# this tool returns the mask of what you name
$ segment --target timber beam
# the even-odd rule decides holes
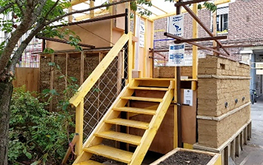
[[[54,38],[50,38],[41,36],[36,36],[37,38],[51,41],[56,42],[67,44],[69,44],[68,41],[63,40]],[[86,44],[78,43],[78,46],[86,47],[91,48],[95,48],[95,46]]]
[[[194,45],[203,49],[215,52],[216,53],[220,54],[224,56],[228,56],[230,55],[226,54],[214,49],[206,47],[200,44],[193,42],[189,42],[189,41],[186,43],[193,45]],[[174,35],[170,33],[165,32],[164,34],[165,36],[179,40],[183,40],[184,38]]]
[[[53,26],[54,27],[61,27],[65,26],[76,25],[80,24],[93,22],[105,20],[110,19],[121,17],[127,16],[126,15],[126,13],[122,13],[120,14],[112,15],[96,18],[90,19],[82,21],[75,22],[64,24]]]
[[[173,5],[176,7],[187,5],[188,5],[192,4],[197,3],[208,1],[210,0],[190,0],[192,1],[182,2],[178,2]]]
[[[214,36],[216,37],[211,37],[197,38],[187,39],[177,40],[173,42],[176,44],[177,44],[185,42],[194,42],[203,41],[216,40],[223,39],[227,39],[227,36]]]
[[[183,5],[183,6],[188,13],[196,20],[199,24],[210,36],[210,37],[214,37],[212,33],[210,31],[201,21],[191,9],[185,5]],[[216,42],[219,46],[219,47],[223,49],[228,56],[230,55],[229,53],[218,40],[215,40]]]

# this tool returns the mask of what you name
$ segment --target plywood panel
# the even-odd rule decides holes
[[[40,80],[39,73],[40,73],[39,68],[24,68],[18,67],[20,68],[16,68],[16,73],[15,80],[13,82],[14,87],[20,87],[24,85],[25,85],[27,91],[39,91],[39,78]]]
[[[110,45],[110,33],[111,29],[110,20],[103,20],[105,21],[101,21],[83,24],[77,25],[73,25],[66,28],[68,28],[76,33],[81,39],[81,43],[86,44],[94,45],[96,47],[109,47]],[[75,49],[75,48],[67,44],[64,44],[55,42],[47,41],[46,46],[47,48],[51,48],[54,50],[64,50]]]
[[[183,105],[181,109],[182,125],[182,141],[185,143],[194,144],[196,141],[196,105],[196,97],[197,91],[193,91],[193,106],[191,106]],[[181,89],[181,97],[182,103],[184,100],[184,89]]]

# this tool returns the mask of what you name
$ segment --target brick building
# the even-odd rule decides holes
[[[256,89],[258,94],[263,94],[263,86],[262,84],[263,80],[262,76],[263,70],[261,71],[263,64],[263,10],[262,8],[263,4],[263,0],[233,0],[229,3],[217,6],[217,35],[226,35],[227,39],[220,41],[227,49],[231,55],[227,58],[229,58],[251,64],[251,85],[250,89]],[[163,35],[164,31],[167,31],[167,20],[170,18],[163,18],[155,21],[155,34],[154,49],[168,49],[168,45],[174,42],[170,39],[168,39]],[[213,14],[207,9],[203,9],[198,11],[198,16],[202,21],[206,27],[207,27],[212,31]],[[184,38],[192,38],[192,17],[188,13],[184,13]],[[199,25],[198,29],[198,33],[199,37],[207,37],[209,36]],[[208,52],[200,49],[198,53],[200,57],[200,55],[210,54],[213,52]],[[202,42],[203,45],[212,47],[212,42]],[[186,54],[191,54],[190,46],[188,50],[186,47]],[[166,52],[161,53],[166,56],[169,54]]]

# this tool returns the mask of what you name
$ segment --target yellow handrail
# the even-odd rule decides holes
[[[127,42],[129,39],[129,35],[131,34],[123,34],[122,36],[116,43],[113,47],[107,54],[105,57],[99,64],[85,81],[80,87],[77,92],[70,100],[70,104],[75,106],[76,108],[79,104],[90,90],[94,85],[107,68],[114,59],[118,54],[123,47]]]

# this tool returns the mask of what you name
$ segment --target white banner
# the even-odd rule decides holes
[[[145,33],[145,22],[142,20],[140,20],[140,28],[139,41],[139,45],[140,47],[144,47],[144,43],[145,43],[144,39],[145,35],[144,37]]]
[[[185,50],[185,44],[173,44],[175,45],[170,45],[169,48],[169,57],[168,61],[167,66],[184,66],[185,64],[185,54],[184,56]]]
[[[168,33],[170,33],[176,35],[180,37],[182,37],[184,32],[184,16],[182,15],[175,15],[177,16],[173,16],[169,17],[167,22],[168,26],[167,24],[168,30],[167,28]]]

